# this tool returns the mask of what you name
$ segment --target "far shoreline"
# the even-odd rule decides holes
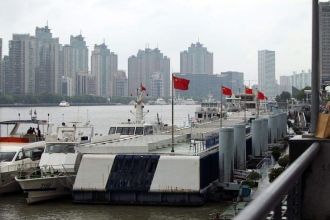
[[[51,107],[55,106],[59,107],[59,104],[57,103],[40,103],[38,104],[0,104],[0,108],[3,107]],[[123,105],[127,105],[129,104],[113,103],[70,103],[70,106],[112,106]]]

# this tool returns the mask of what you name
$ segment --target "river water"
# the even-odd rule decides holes
[[[171,206],[167,207],[161,206],[134,206],[112,205],[99,205],[73,204],[70,198],[64,198],[32,205],[28,205],[23,197],[23,193],[17,193],[10,195],[0,195],[0,219],[92,219],[151,219],[157,219],[162,220],[168,219],[172,220],[183,219],[209,219],[211,213],[220,212],[229,204],[225,202],[219,203],[208,203],[200,207],[193,207]],[[34,107],[33,112],[36,108],[38,118],[47,120],[49,115],[49,120],[57,126],[64,120],[66,122],[79,121],[83,122],[90,121],[95,127],[95,132],[106,135],[111,124],[119,123],[131,119],[133,122],[135,118],[130,112],[131,109],[134,113],[134,106],[73,106],[68,108],[52,107]],[[155,121],[157,112],[164,123],[171,124],[171,105],[165,105],[163,106],[157,105],[145,106],[145,111],[150,110],[144,119],[148,123]],[[0,110],[0,121],[19,119],[18,114],[20,114],[20,119],[29,119],[29,107],[22,107],[8,108],[2,107]],[[175,106],[175,125],[182,126],[188,122],[188,114],[193,117],[196,106],[188,105]],[[2,126],[1,131],[2,135],[6,135],[7,131],[6,127]]]

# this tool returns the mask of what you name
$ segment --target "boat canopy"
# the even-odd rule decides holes
[[[48,124],[47,120],[11,120],[9,121],[4,121],[0,122],[0,124],[8,124],[6,125],[13,124],[33,124],[46,125]]]

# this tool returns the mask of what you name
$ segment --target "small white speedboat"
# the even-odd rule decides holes
[[[59,104],[59,107],[70,107],[70,106],[69,102],[63,101]]]

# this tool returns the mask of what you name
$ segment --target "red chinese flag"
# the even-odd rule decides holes
[[[226,87],[222,86],[222,93],[225,95],[230,95],[231,97],[232,93],[231,89],[230,89]]]
[[[265,99],[268,100],[268,98],[269,97],[265,96]]]
[[[263,93],[258,91],[258,99],[260,100],[264,100],[265,98],[265,97]]]
[[[245,86],[245,93],[248,94],[253,94],[253,90],[249,88],[246,88]]]
[[[141,87],[142,91],[146,91],[146,88],[141,85]]]
[[[185,79],[181,78],[180,78],[173,76],[174,88],[176,89],[183,90],[187,90],[189,89],[188,85],[189,87],[190,80]]]

